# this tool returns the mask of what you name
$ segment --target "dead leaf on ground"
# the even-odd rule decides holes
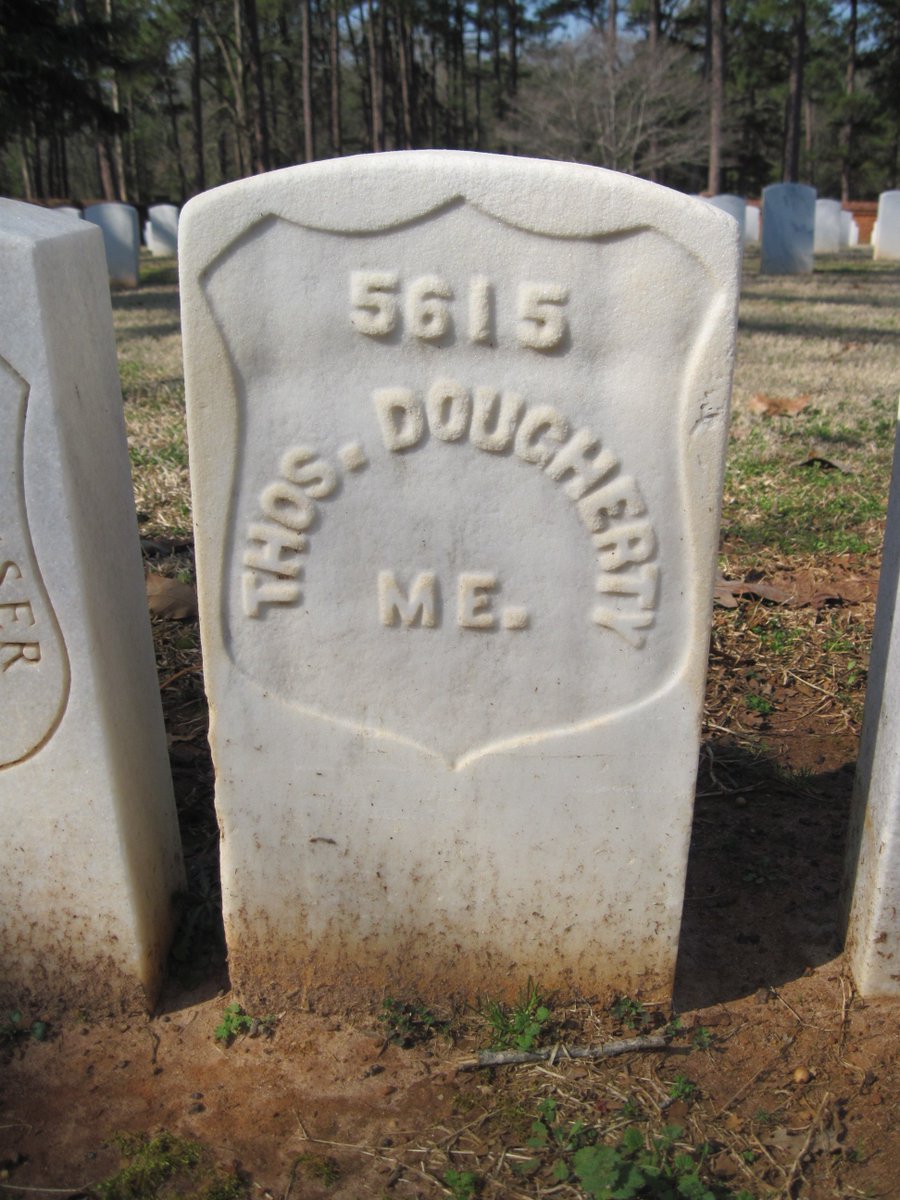
[[[849,475],[853,473],[849,467],[834,460],[829,459],[823,456],[810,453],[807,459],[795,464],[802,468],[808,468],[817,467],[824,470],[835,470],[842,474]]]
[[[737,608],[737,597],[748,596],[778,604],[788,604],[793,598],[792,593],[773,585],[767,584],[761,581],[728,580],[720,576],[716,582],[713,601],[721,607],[730,608]]]
[[[811,607],[817,609],[829,604],[858,604],[875,601],[878,581],[877,574],[865,579],[854,573],[837,573],[831,578],[824,577],[826,573],[812,568],[776,576],[775,584],[791,590],[793,597],[791,607]]]
[[[158,557],[176,554],[188,549],[193,550],[193,539],[153,538],[141,537],[140,542],[142,552],[148,557]]]
[[[196,589],[175,579],[152,572],[146,575],[146,590],[149,610],[152,614],[176,620],[194,618],[198,614]]]
[[[767,583],[761,580],[728,580],[721,576],[717,579],[714,592],[714,603],[720,607],[731,609],[738,607],[738,598],[746,597],[796,608],[810,607],[816,609],[829,605],[857,604],[874,600],[878,580],[871,581],[852,576],[837,580],[821,580],[811,572],[799,572],[792,575],[780,575],[776,583]]]
[[[841,1142],[844,1132],[841,1122],[828,1113],[819,1128],[811,1132],[809,1127],[793,1129],[781,1126],[762,1136],[760,1140],[769,1148],[784,1150],[793,1155],[803,1153],[804,1159],[813,1157],[819,1154],[832,1154],[841,1152]]]
[[[752,412],[762,416],[791,416],[800,412],[809,405],[811,398],[808,394],[795,397],[782,397],[772,396],[762,393],[758,393],[751,397],[747,404],[748,409]]]

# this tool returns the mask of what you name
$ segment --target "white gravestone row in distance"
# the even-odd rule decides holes
[[[138,287],[140,240],[137,210],[130,205],[114,202],[89,205],[83,210],[84,219],[98,226],[102,232],[110,282],[123,287]]]
[[[882,193],[879,198],[877,217],[877,237],[874,256],[877,261],[900,260],[900,189]]]
[[[841,215],[842,211],[840,201],[828,199],[817,199],[815,207],[814,250],[815,254],[837,254],[841,248],[841,230],[842,226]]]
[[[813,271],[814,236],[816,205],[816,190],[806,185],[788,183],[771,185],[763,190],[762,230],[760,270],[762,274],[807,274]]]
[[[708,203],[733,217],[738,224],[741,233],[742,239],[746,240],[746,216],[747,204],[744,198],[733,194],[723,193],[708,198]]]
[[[101,235],[92,225],[23,203],[0,199],[0,424],[0,746],[0,1004],[119,1003],[153,1003],[160,983],[173,919],[172,894],[182,886],[181,858],[141,565]]]
[[[747,204],[745,212],[745,243],[749,245],[759,245],[760,241],[760,208],[754,205]]]
[[[452,152],[406,152],[319,163],[225,186],[187,204],[179,232],[190,445],[205,667],[211,709],[229,968],[239,995],[273,998],[297,989],[408,987],[425,995],[515,988],[527,976],[596,993],[670,990],[677,944],[696,767],[732,361],[741,241],[737,226],[707,205],[636,179],[581,166]]]
[[[179,210],[177,206],[170,204],[152,205],[148,210],[148,218],[144,225],[145,243],[152,254],[157,257],[177,255],[177,237]]]

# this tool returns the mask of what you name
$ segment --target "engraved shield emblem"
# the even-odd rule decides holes
[[[0,440],[0,713],[0,768],[10,766],[30,756],[49,740],[63,715],[68,695],[69,667],[62,636],[42,580],[29,529],[24,482],[24,441],[29,384],[0,356],[0,424],[4,433]]]
[[[701,263],[673,238],[641,226],[598,237],[564,237],[514,223],[460,198],[396,226],[352,234],[264,215],[218,254],[201,277],[229,370],[237,449],[221,567],[222,627],[227,653],[250,680],[312,717],[404,742],[458,767],[475,757],[582,729],[644,702],[669,685],[681,667],[686,613],[692,602],[693,552],[685,533],[687,428],[693,361],[704,337],[715,289]],[[692,297],[676,314],[667,309],[668,291]],[[248,295],[248,280],[268,282]]]

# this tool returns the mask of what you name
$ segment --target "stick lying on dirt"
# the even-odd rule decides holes
[[[595,1046],[579,1046],[567,1047],[561,1044],[534,1051],[481,1051],[475,1058],[464,1060],[457,1065],[456,1069],[461,1071],[498,1066],[526,1064],[549,1060],[553,1062],[566,1058],[577,1059],[596,1059],[616,1056],[631,1052],[666,1049],[667,1041],[663,1036],[648,1036],[609,1042]]]

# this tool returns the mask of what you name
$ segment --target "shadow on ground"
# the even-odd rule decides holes
[[[727,739],[706,743],[700,766],[675,986],[675,1007],[682,1011],[737,999],[765,986],[774,988],[835,957],[840,951],[840,901],[854,768],[852,761],[822,774],[785,773],[772,758],[748,753]]]

